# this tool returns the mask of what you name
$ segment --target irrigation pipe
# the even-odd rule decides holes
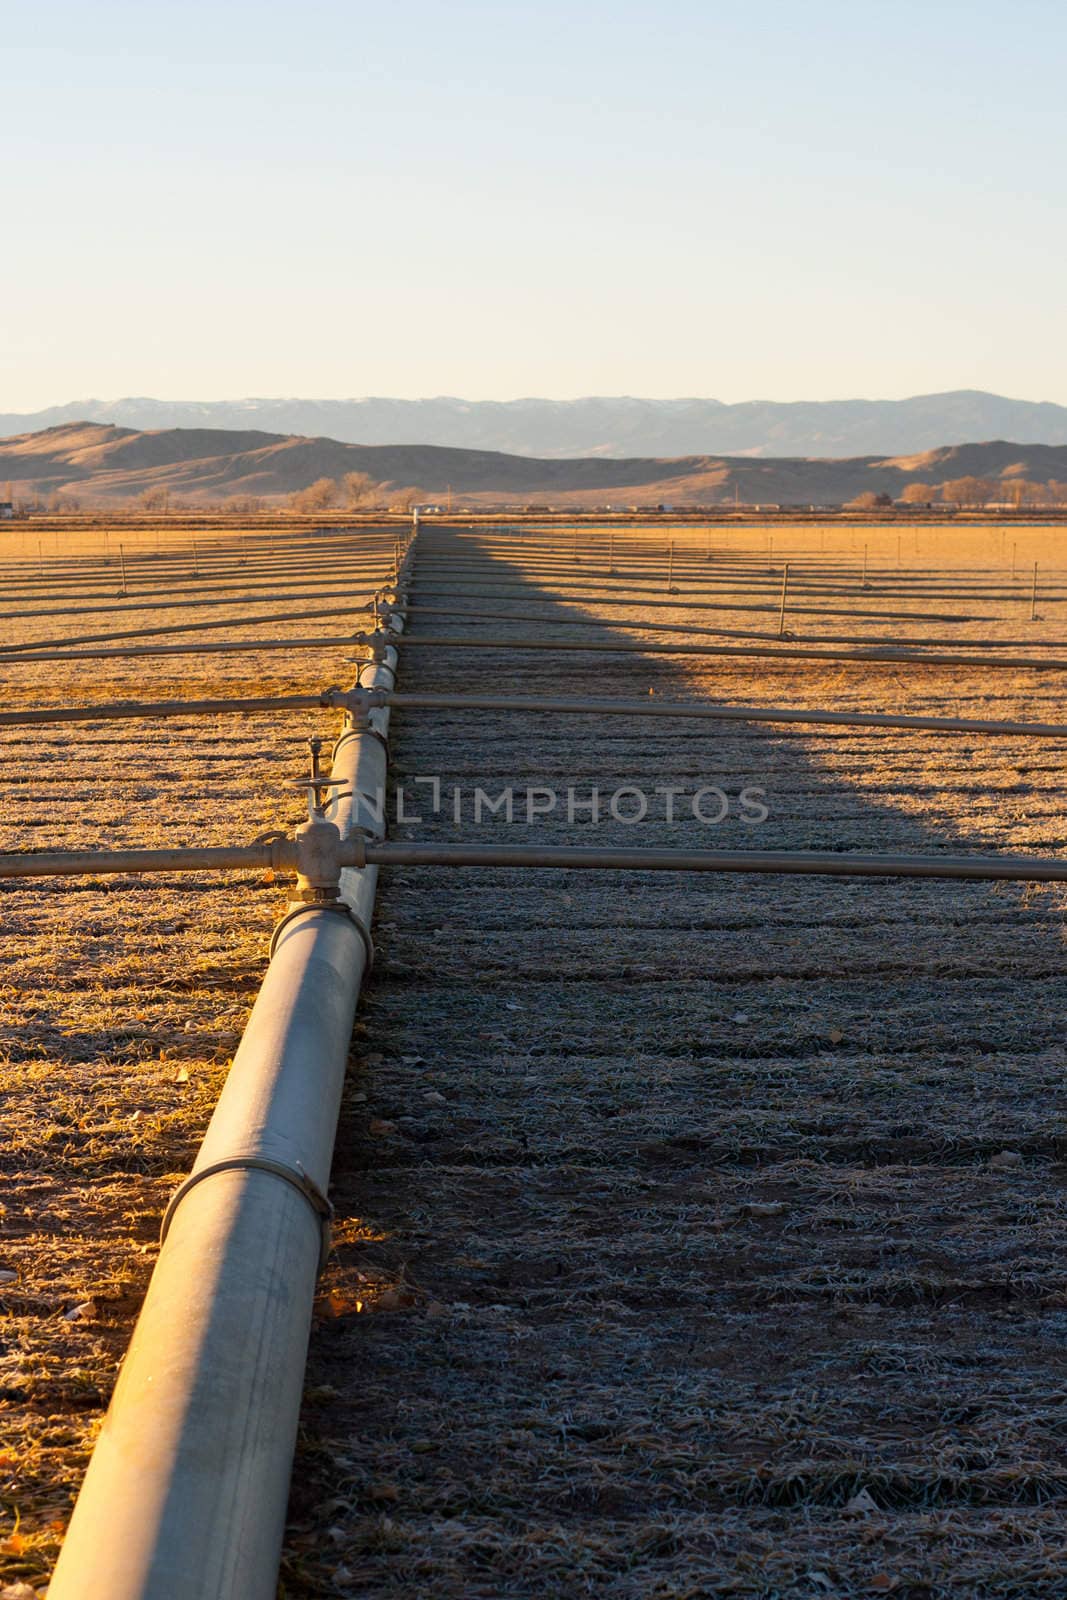
[[[666,701],[653,696],[639,700],[592,699],[588,700],[509,696],[489,696],[400,692],[389,696],[388,703],[398,709],[423,710],[477,710],[661,717],[865,727],[1006,735],[1067,737],[1067,724],[936,717],[916,715],[825,711],[726,703]]]
[[[778,608],[772,603],[718,600],[688,600],[685,595],[700,591],[683,591],[678,599],[662,600],[663,585],[642,585],[650,591],[649,598],[620,595],[598,588],[589,596],[586,591],[594,586],[574,583],[557,585],[553,594],[540,589],[547,603],[596,603],[614,608],[632,606],[688,611],[700,610],[742,612],[774,613]],[[863,608],[797,604],[789,606],[791,614],[864,618],[883,620],[934,621],[947,623],[996,620],[991,617],[966,613],[937,613],[921,611],[888,611]],[[456,598],[477,598],[472,591],[487,592],[494,597],[534,600],[527,585],[517,581],[510,584],[498,583],[463,585],[436,583],[429,592],[437,594],[456,592]]]
[[[369,916],[373,897],[368,901],[365,872],[380,867],[420,867],[656,871],[743,874],[1001,880],[1028,882],[1067,881],[1067,860],[1037,856],[872,855],[848,852],[760,851],[700,851],[664,849],[375,841],[350,836],[341,846],[341,895],[364,942],[369,948]],[[239,847],[228,851],[127,851],[100,853],[86,852],[63,854],[0,855],[0,878],[82,873],[190,870],[237,865],[269,865],[261,847]],[[286,840],[274,860],[290,868],[296,859],[297,844]],[[356,805],[367,816],[375,793],[368,784]],[[322,907],[298,905],[289,913],[299,919]],[[369,775],[361,770],[357,782]]]
[[[616,849],[586,849],[575,847],[389,843],[365,846],[367,862],[396,867],[430,866],[464,868],[547,868],[844,876],[996,880],[1031,882],[1067,881],[1067,859],[1009,856],[866,855],[846,852],[708,851]]]
[[[235,846],[116,850],[112,851],[24,852],[0,855],[0,878],[148,873],[199,872],[248,868],[294,869],[296,863],[295,846],[288,839],[269,843]]]
[[[721,645],[609,640],[605,641],[564,639],[496,638],[474,635],[437,636],[411,635],[403,639],[404,647],[434,648],[483,648],[520,651],[531,650],[617,652],[756,657],[789,660],[884,662],[910,665],[955,666],[978,666],[990,668],[1049,670],[1067,670],[1067,659],[1047,658],[1042,660],[1025,657],[989,657],[931,653],[923,654],[879,648],[862,651],[815,650],[794,646],[780,648],[737,644]],[[356,635],[352,642],[369,643],[373,635]]]
[[[368,958],[368,941],[354,917],[320,902],[297,903],[276,932],[269,968],[192,1172],[170,1202],[158,1261],[48,1591],[55,1600],[274,1600],[316,1280],[330,1215],[326,1191],[356,1001]],[[373,884],[366,869],[343,885],[344,896],[369,918]],[[349,740],[351,775],[360,783],[362,750],[382,745],[369,730]],[[364,672],[368,687],[380,683],[386,662]]]
[[[3,646],[4,657],[53,649],[66,649],[93,644],[108,644],[132,639],[184,633],[196,633],[233,627],[237,620],[243,628],[319,618],[323,619],[348,615],[355,608],[350,600],[345,606],[336,605],[290,612],[271,613],[233,618],[203,620],[159,625],[135,629],[74,637],[21,642]]]
[[[773,641],[782,637],[777,630],[767,633],[694,624],[671,624],[650,620],[631,621],[624,618],[604,618],[589,612],[565,616],[546,616],[531,612],[504,612],[410,604],[403,608],[404,615],[438,615],[458,619],[490,620],[504,622],[520,621],[556,626],[571,626],[599,624],[616,628],[740,638]],[[866,635],[816,634],[804,632],[803,644],[854,644],[875,647],[882,643],[890,643],[896,647],[956,646],[960,648],[997,650],[1012,648],[1067,649],[1067,641],[964,639],[958,637],[898,636],[883,640]],[[624,605],[643,606],[640,601],[607,602],[609,610]],[[672,602],[648,602],[649,606],[655,604],[674,609]],[[558,601],[545,603],[559,605]]]
[[[77,601],[81,599],[106,599],[108,595],[142,599],[142,608],[152,603],[159,587],[192,589],[225,603],[223,596],[229,596],[236,590],[272,591],[279,581],[291,582],[313,577],[327,564],[325,551],[323,563],[303,569],[291,569],[275,577],[258,581],[250,575],[239,577],[235,574],[233,583],[206,583],[190,572],[168,578],[165,574],[146,574],[137,583],[138,574],[127,574],[128,584],[121,584],[121,567],[114,568],[110,588],[105,586],[102,578],[96,587],[47,595],[39,585],[24,584],[8,595],[9,599],[41,602],[49,598],[62,601]],[[329,562],[329,581],[336,582],[343,575],[365,583],[373,581],[374,574],[390,565],[385,551],[350,568],[346,563]],[[261,601],[271,596],[260,593],[257,598]],[[27,614],[21,610],[9,614],[17,616]],[[120,595],[123,589],[132,590],[130,594]]]
[[[174,645],[152,645],[69,651],[55,650],[28,652],[16,655],[0,652],[0,662],[9,664],[48,661],[75,661],[211,654],[223,654],[262,650],[306,650],[349,645],[358,642],[360,634],[348,634],[286,639],[215,641]]]
[[[613,715],[920,730],[1011,736],[1067,738],[1067,724],[1006,720],[955,718],[887,713],[839,712],[712,702],[669,701],[653,697],[636,700],[388,692],[379,688],[371,705],[408,710],[459,711],[474,710],[604,716]],[[0,712],[0,727],[127,719],[156,719],[323,708],[351,709],[356,697],[332,688],[317,695],[155,702],[122,702],[85,706],[45,708],[23,712]]]
[[[0,620],[21,620],[30,617],[84,616],[98,614],[116,615],[124,612],[169,611],[178,609],[218,607],[240,608],[244,604],[265,604],[267,599],[262,595],[244,593],[236,596],[172,599],[154,593],[146,594],[139,599],[96,606],[81,606],[0,612]],[[348,589],[327,589],[318,592],[320,599],[340,599],[346,601],[349,609],[358,609],[372,600],[372,593],[353,597]],[[301,590],[271,595],[272,602],[305,601],[317,592],[313,583]],[[336,581],[332,576],[322,581],[331,583]],[[387,576],[384,563],[380,571]]]
[[[293,695],[152,702],[113,702],[94,705],[48,707],[21,712],[0,712],[0,726],[15,726],[129,719],[162,719],[238,713],[272,712],[312,709],[334,703],[319,695]]]

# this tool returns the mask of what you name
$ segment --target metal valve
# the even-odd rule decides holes
[[[329,798],[334,799],[343,798],[351,792],[340,787],[345,780],[324,777],[321,772],[320,759],[322,744],[321,738],[314,736],[308,739],[311,761],[310,777],[293,785],[306,793],[309,820],[313,822],[324,820],[327,802],[324,798],[324,792],[335,787],[339,792]]]
[[[388,648],[396,643],[395,637],[379,628],[372,632],[357,632],[352,637],[353,642],[363,645],[369,649],[372,661],[377,664],[381,664],[385,659],[385,653]]]

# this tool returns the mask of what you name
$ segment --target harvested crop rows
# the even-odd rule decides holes
[[[285,1595],[549,1596],[1063,1595],[1066,1550],[1059,1357],[1067,1321],[1063,1233],[1063,885],[393,866],[379,882],[375,966],[365,988],[333,1168],[334,1248],[319,1288],[282,1575]],[[189,1167],[256,991],[285,885],[251,873],[200,880],[131,878],[4,885],[3,1449],[0,1497],[20,1524],[0,1530],[0,1577],[42,1587],[150,1271],[161,1210]],[[611,651],[689,638],[774,649],[969,648],[982,660],[1067,658],[1067,586],[1036,530],[1013,579],[1000,530],[935,530],[857,534],[795,531],[783,623],[781,558],[757,535],[665,534],[428,528],[419,534],[398,678],[400,693],[686,700],[1061,724],[1061,669]],[[396,840],[923,854],[1063,854],[1065,738],[513,711],[400,709],[393,712],[390,760],[412,821],[391,823]],[[4,849],[241,842],[298,820],[304,738],[332,726],[329,712],[5,729]],[[354,680],[356,649],[304,647],[263,653],[5,664],[8,706],[308,692]],[[392,530],[268,547],[248,542],[257,612],[300,609],[280,592],[341,591],[336,618],[271,624],[271,638],[351,633],[395,556]],[[9,642],[165,625],[156,593],[93,628],[50,561],[9,581]],[[611,816],[607,796],[677,788],[673,824],[659,795],[639,824]],[[721,823],[697,822],[687,797],[716,785],[728,799]],[[471,811],[477,789],[515,794],[515,820]],[[573,823],[562,801],[524,821],[527,790],[576,799]],[[205,611],[249,636],[250,599]],[[168,582],[205,598],[209,558]],[[1032,621],[1025,560],[1041,557],[1043,589]],[[740,792],[760,789],[766,820],[743,820]],[[521,649],[568,636],[602,650]]]

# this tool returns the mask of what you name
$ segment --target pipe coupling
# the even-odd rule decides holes
[[[298,1162],[292,1166],[258,1154],[240,1154],[214,1163],[190,1174],[172,1195],[161,1222],[160,1247],[165,1243],[175,1211],[185,1196],[204,1180],[220,1172],[239,1171],[262,1171],[281,1179],[301,1193],[315,1214],[320,1226],[320,1253],[317,1271],[320,1276],[325,1267],[330,1249],[334,1206]]]
[[[295,894],[297,900],[312,902],[337,899],[339,893],[341,864],[340,848],[341,842],[340,833],[334,824],[318,816],[303,825],[296,833],[296,854],[297,884]]]
[[[364,646],[369,650],[371,659],[377,665],[383,664],[386,658],[386,651],[395,641],[395,634],[390,634],[379,629],[372,632],[357,632],[352,636],[353,642]]]

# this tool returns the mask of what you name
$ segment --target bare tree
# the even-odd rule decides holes
[[[863,492],[846,502],[846,507],[854,509],[866,509],[870,510],[891,507],[893,503],[892,498],[887,493],[870,490]]]
[[[341,482],[347,506],[353,509],[376,503],[381,494],[381,485],[367,473],[356,471],[351,471],[343,475]]]
[[[998,486],[993,480],[975,476],[966,476],[958,479],[948,480],[941,485],[942,499],[947,503],[955,504],[961,507],[975,507],[985,505],[998,494]]]
[[[923,504],[930,504],[937,496],[937,486],[916,482],[907,485],[900,496],[901,503],[910,505]]]
[[[1003,483],[1004,496],[1016,510],[1025,505],[1041,504],[1046,498],[1046,486],[1023,478],[1010,478]]]
[[[335,504],[338,492],[337,483],[332,478],[323,477],[289,496],[290,509],[301,512],[315,512],[325,510]]]

